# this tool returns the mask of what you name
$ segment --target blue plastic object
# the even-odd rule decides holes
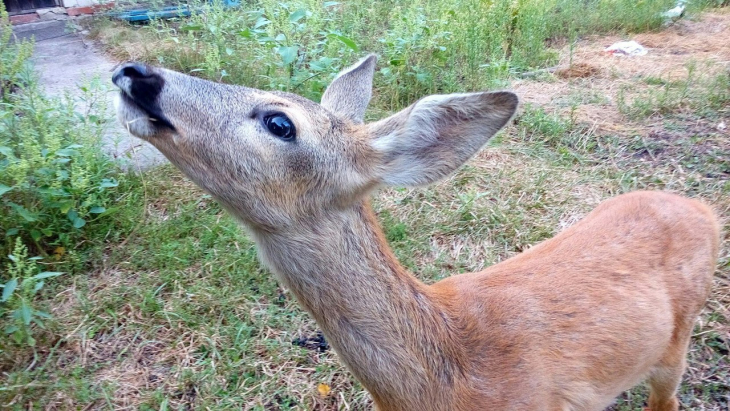
[[[132,22],[139,22],[154,19],[191,16],[191,9],[187,6],[169,6],[159,10],[139,9],[130,10],[119,12],[111,12],[107,14],[111,17]]]
[[[106,14],[111,17],[132,22],[140,22],[155,19],[163,19],[179,17],[185,17],[189,16],[193,13],[197,13],[202,10],[199,8],[191,8],[185,4],[180,6],[169,6],[158,10],[142,9],[136,9],[117,12],[110,12]],[[240,6],[240,0],[217,0],[223,2],[223,6],[227,8],[236,7]]]

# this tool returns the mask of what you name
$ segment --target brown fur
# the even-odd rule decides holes
[[[649,402],[652,411],[677,411],[675,392],[684,369],[685,356],[694,322],[708,295],[718,251],[719,226],[711,211],[699,202],[660,192],[635,192],[606,201],[579,223],[520,255],[477,273],[456,275],[429,286],[418,281],[400,265],[391,252],[365,196],[380,184],[413,185],[428,184],[447,175],[473,156],[513,115],[518,100],[509,92],[431,96],[384,120],[368,125],[360,124],[368,99],[375,58],[369,57],[341,74],[328,89],[323,107],[297,96],[214,84],[162,69],[147,68],[135,75],[153,83],[152,75],[165,80],[160,94],[141,102],[132,87],[135,77],[115,74],[115,81],[128,97],[119,104],[119,117],[132,133],[153,143],[175,164],[243,222],[258,245],[261,258],[313,316],[345,364],[371,393],[378,410],[601,410],[623,391],[648,378],[652,390]],[[283,142],[266,131],[258,114],[263,109],[284,112],[298,129],[296,142]],[[144,107],[157,107],[174,129],[156,123]]]

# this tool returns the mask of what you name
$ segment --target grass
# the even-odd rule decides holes
[[[86,263],[44,288],[34,302],[54,317],[44,329],[35,329],[36,347],[7,344],[0,355],[0,405],[10,409],[244,409],[248,410],[331,409],[367,410],[370,398],[330,351],[302,340],[317,340],[318,326],[258,263],[254,246],[232,218],[170,165],[139,175],[129,175],[113,199],[116,212],[78,258]],[[730,106],[727,71],[722,62],[700,59],[691,64],[678,60],[668,67],[682,75],[640,72],[630,61],[609,61],[615,73],[601,68],[590,78],[563,78],[549,74],[539,80],[511,83],[526,100],[518,120],[456,174],[432,188],[383,190],[377,193],[373,203],[397,257],[423,281],[433,282],[457,272],[475,271],[508,258],[572,225],[605,198],[637,189],[662,189],[702,199],[713,206],[725,225],[725,236],[712,295],[697,324],[679,397],[685,409],[727,411],[730,398],[730,238],[730,139],[718,126],[723,121],[730,126]],[[295,90],[316,99],[319,85],[287,83],[333,52],[341,54],[315,78],[324,85],[335,71],[358,54],[340,38],[324,35],[331,41],[291,72],[282,64],[286,45],[227,44],[228,35],[216,35],[209,28],[232,33],[255,25],[264,9],[274,38],[280,29],[304,43],[309,35],[330,30],[329,13],[342,14],[341,35],[369,51],[371,46],[386,56],[376,77],[376,95],[369,116],[378,117],[425,93],[484,87],[509,81],[508,74],[531,67],[576,60],[606,40],[581,40],[566,49],[540,49],[552,58],[525,63],[514,57],[498,55],[488,67],[468,64],[493,58],[482,50],[470,49],[487,34],[454,26],[445,63],[424,50],[439,43],[422,30],[439,18],[452,18],[439,3],[385,3],[368,10],[352,4],[328,12],[305,2],[284,6],[256,2],[253,15],[242,13],[227,20],[214,13],[188,20],[133,29],[104,21],[98,35],[117,56],[130,56],[129,45],[147,39],[138,57],[201,75],[226,81]],[[604,21],[592,10],[573,26],[576,33],[657,29],[649,11],[620,26],[618,16],[630,11],[628,3],[616,2],[617,11]],[[639,387],[623,395],[610,410],[642,410],[647,388]],[[419,85],[418,70],[432,74],[445,65],[459,67],[443,77],[432,75],[426,84]],[[300,33],[290,26],[292,15],[302,8],[312,12],[295,21],[308,24]],[[219,44],[220,67],[215,65],[208,44]],[[539,11],[554,3],[514,2]],[[547,101],[532,101],[531,86],[543,97],[556,90]],[[262,65],[243,65],[255,51]],[[513,42],[513,55],[523,50],[525,39]],[[587,53],[590,63],[599,66],[602,57]],[[414,40],[382,45],[380,39]],[[396,56],[406,56],[407,64],[390,62]],[[390,23],[378,25],[368,37],[365,30],[384,20]],[[406,19],[386,19],[390,10]],[[389,56],[387,47],[404,47]],[[716,14],[730,22],[727,11]],[[573,8],[583,3],[563,2]],[[594,121],[596,111],[604,121]]]
[[[365,51],[381,55],[381,69],[375,85],[379,90],[374,106],[384,110],[394,110],[430,93],[483,89],[502,84],[508,75],[555,63],[557,56],[556,50],[545,45],[569,42],[590,33],[658,30],[663,21],[659,13],[673,6],[673,0],[635,2],[628,0],[594,0],[587,2],[567,0],[492,1],[470,0],[447,2],[436,0],[400,1],[381,1],[372,3],[324,2],[313,0],[296,0],[283,3],[264,0],[244,2],[239,9],[224,9],[220,5],[200,6],[207,11],[182,21],[158,21],[131,31],[127,24],[106,21],[92,30],[119,60],[140,60],[191,73],[214,80],[293,92],[318,101],[324,88],[340,69]]]

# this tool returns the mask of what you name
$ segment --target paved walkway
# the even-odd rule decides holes
[[[98,75],[104,85],[108,85],[110,91],[107,95],[108,103],[108,117],[115,118],[113,100],[117,90],[111,83],[111,75],[116,63],[110,60],[94,47],[91,42],[78,35],[67,30],[67,21],[49,21],[15,26],[14,31],[19,38],[35,37],[35,46],[32,60],[39,75],[41,84],[45,89],[47,95],[59,97],[68,92],[73,96],[78,96],[82,93],[78,86]],[[129,135],[115,119],[108,124],[103,140],[104,150],[112,157],[120,160],[124,165],[136,170],[143,170],[166,162],[165,157],[150,144]]]

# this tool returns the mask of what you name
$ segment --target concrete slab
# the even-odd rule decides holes
[[[13,31],[18,40],[29,40],[33,37],[37,43],[38,42],[47,40],[63,36],[70,35],[66,28],[68,23],[66,21],[58,20],[52,21],[42,21],[18,25],[13,27]]]
[[[38,73],[40,82],[49,96],[62,97],[67,93],[74,97],[79,97],[82,93],[79,86],[97,76],[110,91],[106,94],[108,110],[107,115],[109,120],[103,140],[103,148],[111,157],[120,161],[125,167],[136,170],[143,170],[166,162],[164,156],[151,145],[128,134],[116,120],[112,102],[116,94],[116,89],[111,82],[111,74],[117,63],[108,59],[91,43],[78,34],[66,29],[67,21],[48,21],[17,26],[13,28],[18,37],[28,38],[32,36],[36,39],[34,53],[32,59]]]

